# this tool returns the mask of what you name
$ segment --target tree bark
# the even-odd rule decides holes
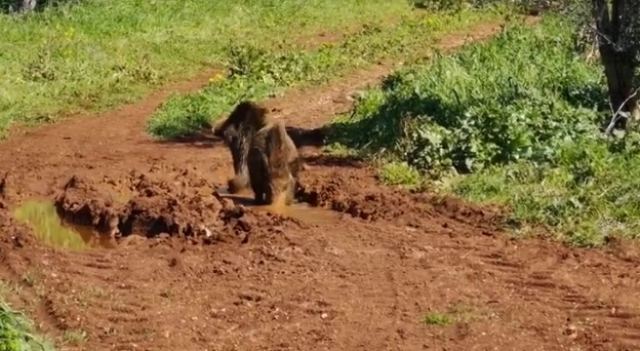
[[[640,112],[638,108],[638,98],[634,95],[634,76],[637,65],[634,47],[620,42],[626,22],[623,16],[629,16],[626,0],[613,0],[610,10],[607,0],[593,0],[593,12],[598,32],[598,43],[601,60],[603,65],[609,91],[609,99],[613,112],[619,111],[629,118],[620,118],[616,124],[616,128],[626,129],[630,118],[637,119]],[[605,125],[610,122],[608,117]]]
[[[633,80],[635,71],[634,56],[627,53],[623,53],[617,52],[609,47],[600,46],[601,61],[603,63],[609,91],[609,98],[611,106],[614,112],[619,111],[629,117],[627,118],[620,118],[616,124],[616,128],[626,129],[627,125],[628,119],[636,119],[638,116],[638,100],[637,96],[632,96],[634,92]]]

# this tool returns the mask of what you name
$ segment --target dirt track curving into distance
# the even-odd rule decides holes
[[[0,168],[7,173],[0,184],[0,277],[18,287],[10,302],[28,311],[45,331],[57,337],[68,331],[86,331],[88,340],[62,350],[593,350],[640,350],[640,257],[634,245],[621,242],[600,250],[575,249],[541,239],[513,240],[501,230],[499,213],[448,199],[380,186],[368,165],[326,157],[313,144],[302,148],[310,168],[303,174],[304,198],[324,209],[297,206],[287,215],[274,215],[243,203],[213,196],[214,189],[224,184],[231,171],[229,154],[217,141],[206,139],[178,143],[153,141],[144,131],[144,121],[169,93],[193,90],[207,82],[210,71],[190,82],[174,85],[139,102],[99,116],[73,119],[16,135],[0,145]],[[131,214],[131,232],[146,231],[151,237],[128,236],[112,248],[97,248],[80,253],[55,250],[38,243],[26,228],[11,218],[10,209],[31,198],[56,199],[67,212],[85,220],[100,220],[107,208]],[[379,65],[347,76],[331,85],[296,90],[267,102],[296,132],[313,130],[352,106],[351,95],[390,72],[392,65]],[[455,49],[470,36],[477,41],[498,32],[499,24],[487,24],[441,39],[440,48]],[[451,321],[441,326],[424,324],[425,315],[445,312]],[[91,211],[78,211],[83,205]]]

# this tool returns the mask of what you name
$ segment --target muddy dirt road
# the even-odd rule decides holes
[[[377,184],[373,171],[361,163],[329,158],[310,145],[302,148],[310,169],[303,174],[304,198],[326,210],[298,207],[288,216],[280,216],[211,195],[216,187],[223,185],[231,170],[229,153],[214,140],[173,143],[157,143],[144,134],[144,120],[171,92],[192,90],[207,82],[208,73],[188,83],[174,85],[142,101],[96,117],[78,118],[15,136],[0,145],[0,169],[6,172],[0,187],[0,277],[15,288],[9,302],[28,311],[43,331],[59,338],[70,332],[86,331],[87,340],[60,346],[64,350],[636,350],[640,349],[640,256],[632,244],[614,244],[603,250],[574,249],[540,239],[512,240],[500,230],[498,215],[490,209],[478,208],[453,200],[396,190]],[[29,230],[11,218],[10,209],[31,198],[55,199],[69,214],[83,220],[105,221],[111,210],[129,214],[128,232],[151,232],[152,238],[129,235],[114,248],[97,248],[79,253],[54,250],[35,241]],[[352,94],[392,70],[392,66],[382,65],[350,75],[328,86],[297,90],[268,102],[289,125],[303,131],[320,127],[337,113],[349,110]],[[499,31],[499,25],[486,25],[442,39],[442,48],[457,48],[470,35],[479,40]],[[424,323],[426,315],[441,326]]]

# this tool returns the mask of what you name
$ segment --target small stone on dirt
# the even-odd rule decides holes
[[[576,326],[572,324],[569,324],[566,328],[564,332],[564,334],[568,336],[571,339],[576,339],[578,336],[578,331]]]

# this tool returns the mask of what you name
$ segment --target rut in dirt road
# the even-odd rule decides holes
[[[328,215],[318,222],[264,213],[235,203],[212,198],[213,189],[223,185],[230,173],[230,157],[223,145],[207,140],[191,143],[158,143],[144,134],[144,120],[162,99],[154,98],[96,118],[72,120],[66,123],[42,128],[7,141],[0,152],[0,162],[8,171],[2,199],[10,206],[34,197],[55,198],[74,175],[86,185],[58,198],[70,210],[75,203],[107,206],[106,198],[139,215],[141,226],[148,226],[147,218],[180,224],[214,216],[215,237],[181,236],[164,230],[150,239],[132,235],[122,239],[114,250],[99,248],[80,253],[52,250],[36,242],[25,227],[12,220],[7,209],[0,211],[0,226],[5,234],[0,241],[1,278],[16,283],[24,293],[14,297],[52,336],[80,330],[88,333],[86,342],[65,346],[65,350],[364,350],[640,350],[640,259],[634,246],[622,243],[605,250],[575,249],[541,239],[511,240],[501,229],[501,216],[493,209],[474,206],[452,199],[381,186],[367,164],[328,157],[313,146],[301,148],[310,169],[302,174],[303,196]],[[348,111],[353,104],[349,97],[360,89],[379,80],[393,68],[389,64],[351,74],[333,85],[298,90],[267,102],[288,125],[300,131],[316,130],[338,113]],[[487,38],[499,30],[498,23],[471,29],[475,39]],[[466,33],[444,38],[440,46],[452,48],[465,43]],[[426,315],[445,316],[441,326],[424,323]],[[196,213],[201,203],[211,203],[211,212]]]

